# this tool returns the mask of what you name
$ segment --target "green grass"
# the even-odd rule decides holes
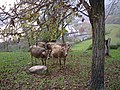
[[[111,38],[111,45],[115,45],[119,44],[120,46],[120,25],[118,24],[106,24],[106,33],[108,33],[106,36],[106,38]]]
[[[83,42],[81,42],[79,43],[74,45],[72,49],[73,50],[84,51],[91,45],[92,41],[91,40],[87,40]]]
[[[53,61],[48,61],[49,73],[44,75],[34,75],[27,73],[26,67],[27,68],[31,66],[28,63],[30,62],[29,53],[25,52],[0,52],[1,56],[0,57],[1,62],[0,63],[0,74],[1,72],[0,79],[1,83],[0,84],[1,90],[7,89],[6,90],[10,89],[11,90],[15,90],[20,88],[20,90],[44,90],[49,88],[50,89],[70,89],[77,88],[80,86],[76,83],[81,83],[82,86],[81,88],[85,88],[83,84],[85,84],[84,79],[89,80],[89,79],[84,77],[85,74],[87,77],[87,67],[82,68],[82,66],[80,62],[79,63],[79,58],[77,58],[73,60],[69,59],[66,64],[66,69],[64,69],[60,70],[59,65],[55,65],[52,63],[51,62]],[[80,61],[81,61],[85,58],[83,56]],[[77,76],[81,75],[80,76],[80,77]],[[82,70],[84,69],[85,71]],[[87,58],[89,57],[85,57]],[[87,60],[89,59],[85,59]]]
[[[0,90],[49,90],[74,90],[88,90],[89,86],[90,74],[91,70],[91,51],[86,51],[87,47],[91,42],[92,41],[88,40],[87,41],[79,43],[78,44],[73,46],[69,56],[68,57],[66,63],[66,67],[60,70],[59,64],[53,64],[53,60],[49,60],[47,61],[47,65],[49,69],[49,73],[44,74],[40,75],[32,74],[28,73],[28,69],[31,65],[30,64],[30,57],[29,52],[0,52]],[[119,90],[120,86],[119,85],[119,79],[120,71],[119,73],[120,63],[120,50],[110,50],[111,56],[112,57],[106,57],[105,64],[105,90]],[[40,62],[39,60],[39,64],[41,64]]]

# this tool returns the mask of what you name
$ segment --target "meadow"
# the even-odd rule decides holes
[[[120,25],[118,24],[106,24],[106,39],[109,38],[111,38],[111,46],[118,46],[116,45],[120,46]]]
[[[31,63],[30,53],[28,52],[0,52],[0,90],[88,90],[89,86],[91,70],[91,61],[92,63],[91,54],[91,50],[87,50],[87,48],[90,44],[91,42],[90,40],[86,40],[86,41],[78,43],[79,44],[73,45],[73,46],[66,61],[66,67],[64,67],[60,70],[59,64],[54,64],[52,59],[47,61],[47,65],[49,70],[49,72],[44,74],[39,75],[35,74],[32,74],[28,72],[28,68],[31,67],[30,61]],[[105,62],[105,90],[120,90],[120,70],[119,72],[120,66],[120,49],[111,49],[110,51],[111,57],[106,57]],[[39,63],[37,64],[41,64],[41,60],[37,62]]]

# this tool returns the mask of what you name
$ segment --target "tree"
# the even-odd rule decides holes
[[[82,13],[83,14],[89,17],[90,22],[92,27],[92,60],[91,77],[90,86],[90,90],[104,90],[104,63],[105,57],[104,59],[105,55],[105,11],[104,0],[89,0],[89,2],[86,0],[79,0],[79,3],[77,3],[76,7],[74,7],[75,10]],[[87,12],[87,13],[85,12],[86,10]]]
[[[89,11],[90,18],[89,16],[92,27],[93,43],[93,50],[92,65],[92,71],[91,78],[90,89],[93,90],[104,90],[104,59],[105,59],[104,57],[105,53],[104,55],[105,49],[105,17],[104,4],[104,0],[90,0],[90,3],[92,8],[90,12]]]
[[[65,27],[67,26],[69,22],[66,21],[66,20],[72,13],[69,8],[66,4],[69,1],[67,0],[34,0],[21,0],[15,4],[13,8],[12,8],[8,11],[9,12],[5,11],[5,7],[1,7],[0,10],[3,12],[1,13],[0,14],[2,15],[2,19],[1,17],[0,19],[4,24],[4,22],[6,19],[10,19],[10,21],[6,24],[10,24],[17,29],[18,29],[16,23],[19,23],[18,27],[23,29],[23,33],[25,33],[30,45],[30,41],[31,33],[34,33],[34,35],[33,37],[37,38],[35,39],[31,38],[34,42],[39,40],[40,41],[46,41],[57,40],[62,34],[63,36],[65,32],[66,33]],[[31,31],[31,29],[34,29],[35,27],[36,29]],[[40,37],[43,36],[42,38]]]
[[[93,50],[92,59],[92,67],[90,86],[90,90],[104,90],[104,63],[105,57],[104,59],[105,55],[104,53],[105,51],[105,15],[104,0],[89,0],[90,5],[84,0],[79,0],[82,2],[88,13],[89,18],[92,28],[92,47],[93,45],[92,52]]]

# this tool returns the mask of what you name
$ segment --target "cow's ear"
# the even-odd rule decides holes
[[[67,47],[62,47],[62,50],[65,50],[66,48]]]
[[[60,48],[63,50],[64,50],[64,47]]]

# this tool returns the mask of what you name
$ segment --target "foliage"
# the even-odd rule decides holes
[[[16,2],[13,8],[12,6],[9,11],[6,11],[5,5],[4,7],[0,7],[1,12],[2,11],[0,19],[3,23],[4,25],[4,22],[6,26],[4,30],[0,30],[4,32],[7,28],[9,32],[7,32],[7,34],[13,35],[14,33],[18,33],[19,29],[23,28],[22,29],[22,32],[19,34],[25,33],[26,38],[28,39],[28,43],[30,44],[34,42],[41,41],[43,41],[47,39],[47,41],[51,41],[52,39],[56,40],[57,39],[62,35],[65,35],[63,34],[67,32],[64,30],[66,26],[70,23],[70,19],[67,18],[72,15],[73,12],[72,9],[69,4],[69,1],[65,0],[56,1],[42,0],[34,1],[36,0],[29,0],[23,1],[25,0],[21,0],[17,2]],[[7,22],[5,21],[9,19],[9,21]],[[2,35],[6,34],[5,32]],[[12,32],[10,31],[13,30]],[[43,36],[42,38],[40,37]],[[10,28],[11,27],[13,28]]]

